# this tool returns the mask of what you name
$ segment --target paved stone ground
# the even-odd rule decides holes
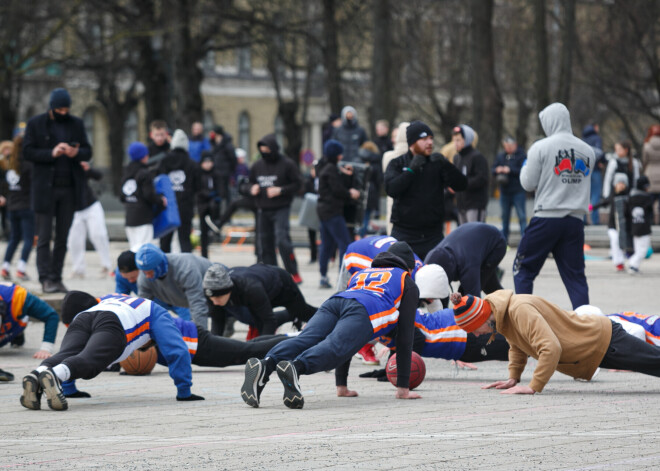
[[[354,360],[348,385],[360,392],[359,398],[336,398],[333,373],[323,373],[302,378],[306,407],[302,410],[288,410],[281,402],[282,387],[275,375],[263,393],[261,409],[248,408],[239,397],[243,366],[220,369],[194,367],[194,392],[207,397],[204,402],[176,403],[174,386],[165,368],[158,365],[149,377],[130,377],[107,372],[90,381],[79,381],[79,388],[92,394],[92,399],[71,399],[68,412],[49,411],[30,411],[19,406],[20,378],[39,363],[31,356],[38,347],[43,330],[38,322],[28,328],[25,348],[0,350],[0,367],[13,372],[18,380],[0,385],[0,469],[104,469],[108,470],[189,469],[317,470],[321,469],[592,470],[657,469],[660,454],[655,445],[659,437],[660,380],[638,374],[603,371],[589,384],[556,373],[542,394],[533,396],[506,396],[480,389],[480,384],[508,377],[505,362],[481,362],[477,371],[458,370],[447,361],[426,359],[427,377],[418,390],[424,399],[413,401],[395,401],[393,386],[356,376],[373,368]],[[641,267],[645,275],[637,277],[615,273],[605,249],[595,249],[586,263],[592,302],[608,312],[627,309],[656,314],[660,256],[654,256]],[[548,261],[536,284],[536,293],[568,308],[569,301],[552,260]],[[302,290],[312,303],[320,304],[330,293],[318,289],[318,265],[308,265],[309,250],[296,250],[304,282]],[[113,290],[112,278],[99,279],[96,254],[87,252],[89,279],[64,281],[72,289],[84,289],[100,294]],[[255,261],[251,247],[213,246],[210,259],[232,265],[249,265]],[[515,251],[510,249],[503,264],[505,288],[512,288],[511,266]],[[529,379],[535,363],[531,361],[522,380]],[[114,257],[126,244],[112,243]],[[241,326],[235,337],[242,338],[247,330]],[[25,285],[38,292],[39,284],[32,282]]]

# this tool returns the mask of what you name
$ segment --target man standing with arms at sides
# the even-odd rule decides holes
[[[80,163],[88,161],[92,158],[92,149],[88,141],[83,122],[80,118],[70,115],[71,99],[67,89],[57,88],[51,92],[49,110],[30,119],[27,124],[24,143],[24,158],[34,164],[32,182],[31,206],[35,213],[36,232],[38,236],[37,255],[37,268],[44,293],[67,292],[62,282],[62,271],[67,249],[67,240],[74,213],[84,206],[85,175]],[[52,229],[55,221],[55,236],[53,248],[51,250]]]
[[[393,200],[391,221],[393,225],[391,235],[398,240],[407,242],[421,259],[443,239],[444,213],[444,189],[449,186],[455,191],[463,191],[467,185],[467,178],[441,154],[433,152],[433,131],[422,121],[414,121],[405,129],[409,151],[389,162],[385,175],[385,191]]]

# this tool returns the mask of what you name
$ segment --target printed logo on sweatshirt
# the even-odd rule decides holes
[[[257,181],[261,189],[262,188],[263,188],[275,186],[275,184],[277,180],[277,175],[263,175],[261,176],[257,176]]]
[[[184,191],[184,183],[186,179],[185,171],[181,170],[174,170],[169,172],[168,176],[172,185],[172,189],[176,192],[180,192]]]
[[[632,209],[631,213],[632,217],[632,223],[635,224],[644,224],[645,220],[645,212],[643,207],[642,207],[637,206]]]
[[[555,160],[554,173],[561,178],[562,183],[570,184],[581,183],[584,177],[590,176],[590,166],[589,161],[575,156],[575,152],[572,148],[569,150],[559,150]]]
[[[125,196],[126,202],[136,202],[137,198],[134,195],[137,189],[137,184],[135,179],[129,179],[122,185],[122,192]]]
[[[15,170],[11,169],[7,171],[6,176],[6,180],[9,186],[9,190],[16,191],[21,189],[21,188],[19,184],[20,180],[20,176]]]

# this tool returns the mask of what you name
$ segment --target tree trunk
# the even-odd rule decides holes
[[[576,0],[562,0],[564,12],[564,27],[562,37],[562,42],[559,83],[557,93],[557,100],[568,107],[570,100],[572,73],[572,66],[573,50],[577,47],[576,38],[576,20],[575,16],[576,4]]]
[[[284,150],[285,154],[292,159],[298,164],[299,160],[300,152],[302,148],[302,125],[297,120],[298,103],[295,101],[281,101],[278,108],[279,114],[282,119],[284,128],[284,132],[286,140],[286,146]]]
[[[375,120],[386,119],[393,127],[397,109],[397,95],[394,91],[394,73],[392,59],[392,50],[393,46],[392,35],[392,16],[390,0],[373,0],[372,8],[374,17],[373,42],[372,82],[371,111],[371,120],[370,127],[372,136],[374,132]]]
[[[472,67],[473,105],[474,126],[479,136],[479,148],[487,159],[492,162],[497,151],[502,131],[502,117],[503,101],[495,78],[492,21],[494,0],[471,0],[471,10],[472,14],[471,33],[473,43],[471,59]]]
[[[176,117],[174,125],[188,133],[193,122],[202,120],[203,110],[203,103],[200,89],[203,75],[197,64],[199,58],[200,48],[193,44],[191,33],[190,1],[186,0],[178,0],[176,3],[177,9],[171,43],[173,56],[173,74],[174,94],[176,101]]]
[[[0,135],[4,138],[8,138],[13,135],[13,131],[16,124],[16,118],[17,112],[13,97],[13,86],[6,82],[3,84],[2,91],[0,94]]]
[[[339,113],[343,106],[343,101],[341,87],[341,72],[339,66],[339,49],[337,35],[337,27],[335,19],[335,13],[336,9],[335,0],[323,0],[323,35],[324,39],[323,56],[324,66],[326,70],[326,85],[328,90],[330,107],[332,112]]]
[[[533,30],[536,52],[535,56],[536,62],[536,106],[539,111],[546,107],[550,103],[549,92],[548,61],[548,52],[546,22],[546,0],[533,0],[534,16],[534,26]]]
[[[136,69],[136,73],[144,87],[143,96],[145,107],[145,120],[146,128],[149,129],[149,124],[155,120],[163,120],[167,121],[171,119],[173,115],[171,107],[171,102],[168,91],[168,81],[160,51],[154,50],[151,38],[139,38],[138,45],[141,59],[140,64]]]

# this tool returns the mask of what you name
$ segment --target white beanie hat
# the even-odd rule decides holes
[[[579,316],[588,315],[594,315],[605,316],[605,315],[601,309],[595,306],[591,305],[582,305],[575,309],[576,314],[581,315]]]
[[[187,136],[185,132],[180,129],[176,129],[171,140],[171,149],[182,149],[188,152],[189,150],[189,141]]]
[[[448,297],[450,293],[448,279],[445,271],[440,265],[434,264],[429,264],[420,268],[415,275],[415,282],[418,286],[420,299],[443,299]]]

